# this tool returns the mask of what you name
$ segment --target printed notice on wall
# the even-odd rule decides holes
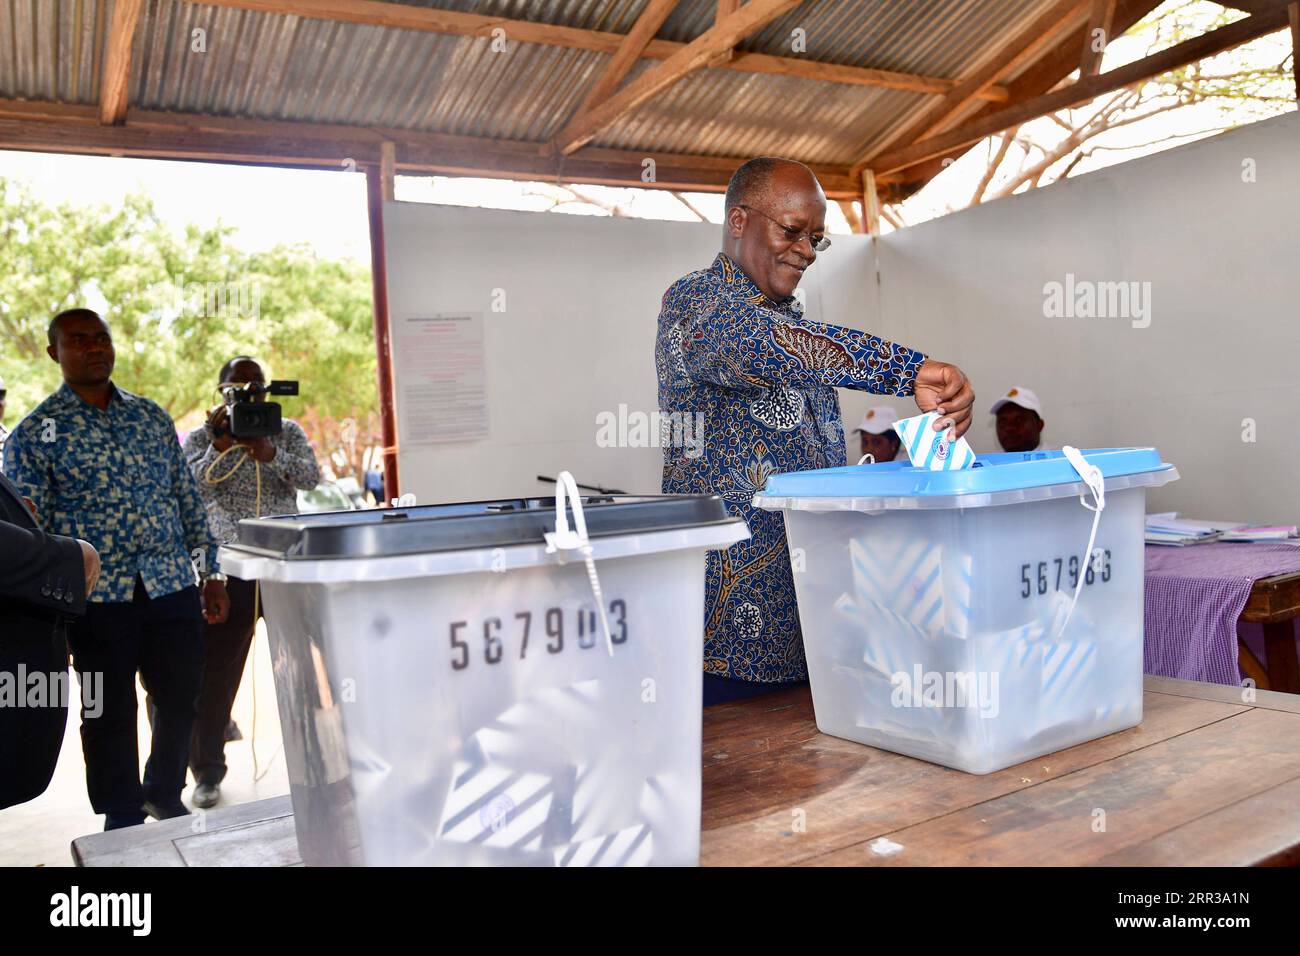
[[[407,445],[470,441],[488,438],[488,425],[483,317],[481,313],[438,313],[428,316],[407,317],[394,324],[393,357],[401,441]]]

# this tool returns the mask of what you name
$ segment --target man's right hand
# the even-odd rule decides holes
[[[922,412],[937,411],[940,417],[935,423],[936,429],[941,430],[951,427],[956,438],[961,436],[970,428],[975,394],[964,372],[953,364],[926,359],[915,376],[914,395],[917,406]]]
[[[85,584],[85,591],[87,598],[94,589],[101,572],[101,564],[98,552],[88,541],[77,539],[82,555]]]
[[[236,442],[230,431],[228,408],[223,404],[218,406],[209,413],[207,420],[210,432],[213,436],[212,447],[219,452],[225,452]]]

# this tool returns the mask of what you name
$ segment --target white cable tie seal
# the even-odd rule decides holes
[[[1105,495],[1104,478],[1099,468],[1088,462],[1079,450],[1073,446],[1065,445],[1062,449],[1063,454],[1089,489],[1094,503],[1090,505],[1085,494],[1079,496],[1080,503],[1094,514],[1089,537],[1074,594],[1067,612],[1055,636],[1059,637],[1064,631],[1073,613],[1086,579],[1087,572],[1093,565],[1093,549],[1101,515],[1105,505]]]
[[[612,657],[614,653],[611,633],[604,604],[603,594],[595,564],[592,547],[589,542],[581,498],[574,479],[568,471],[561,471],[556,480],[556,508],[555,531],[544,534],[548,553],[575,550],[583,556],[589,583],[596,605],[604,632],[608,654]],[[573,512],[574,527],[570,529],[567,511],[570,506]]]
[[[874,465],[876,463],[874,457],[871,453],[864,454],[858,461],[856,465],[860,466],[865,463]]]

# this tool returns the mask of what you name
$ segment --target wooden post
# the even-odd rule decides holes
[[[849,200],[841,199],[838,203],[852,232],[856,234],[864,233],[862,220],[858,213],[853,200]]]
[[[1300,2],[1291,2],[1288,7],[1290,25],[1293,47],[1293,75],[1297,93],[1297,100],[1300,101]]]
[[[371,164],[366,166],[367,196],[372,272],[372,291],[375,338],[377,354],[377,374],[383,447],[385,504],[401,495],[397,449],[398,445],[392,367],[392,352],[386,270],[383,217],[384,188],[383,173],[380,167]]]
[[[382,197],[384,201],[395,201],[395,144],[390,141],[383,141],[381,145],[381,154],[380,171],[382,190]]]
[[[1270,622],[1263,625],[1265,649],[1268,677],[1268,689],[1291,694],[1300,693],[1300,679],[1296,679],[1300,671],[1300,662],[1298,662],[1293,621],[1288,620],[1277,622]]]
[[[874,171],[866,168],[861,175],[863,186],[863,225],[865,233],[877,237],[880,233],[880,213],[879,202]]]

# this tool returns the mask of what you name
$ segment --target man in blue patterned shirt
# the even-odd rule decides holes
[[[181,800],[202,661],[201,620],[222,621],[229,610],[224,580],[217,572],[217,548],[197,486],[184,459],[172,421],[162,407],[112,384],[115,353],[109,325],[92,310],[74,309],[59,314],[50,322],[48,354],[61,366],[64,383],[16,427],[5,447],[5,474],[32,500],[51,532],[89,541],[102,555],[102,571],[82,619],[70,628],[69,641],[79,678],[101,674],[103,702],[97,717],[83,709],[81,730],[90,802],[109,829],[143,823],[146,813],[160,819],[189,813]],[[137,674],[156,704],[151,753],[141,782],[138,756],[135,678]],[[196,563],[204,576],[202,595],[196,585]]]
[[[708,269],[692,273],[674,283],[663,297],[656,344],[660,410],[671,420],[703,421],[703,442],[665,443],[662,489],[666,493],[717,493],[749,524],[751,539],[706,556],[705,704],[763,692],[806,679],[807,671],[782,514],[755,509],[750,502],[773,473],[843,466],[847,460],[836,386],[898,396],[913,395],[921,411],[939,411],[936,428],[953,427],[959,436],[969,428],[974,392],[959,368],[858,330],[804,320],[794,292],[806,269],[830,243],[825,237],[826,198],[813,172],[799,162],[761,157],[743,164],[731,178],[726,197],[723,249]]]

